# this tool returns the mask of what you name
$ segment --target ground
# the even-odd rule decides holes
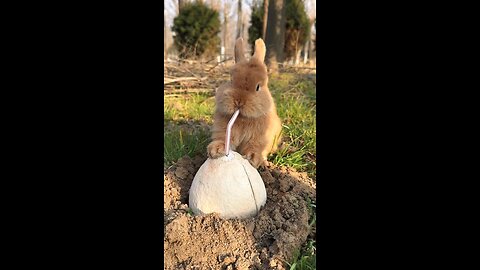
[[[281,147],[277,153],[269,157],[270,164],[267,168],[259,170],[267,191],[267,203],[256,217],[243,220],[224,220],[213,214],[206,216],[193,216],[188,206],[188,192],[195,173],[206,159],[206,146],[209,142],[209,129],[211,125],[214,106],[213,93],[165,96],[164,171],[164,218],[165,269],[315,269],[315,245],[316,237],[315,224],[316,164],[315,117],[316,101],[315,80],[310,74],[285,73],[271,77],[269,85],[283,123],[284,140]]]

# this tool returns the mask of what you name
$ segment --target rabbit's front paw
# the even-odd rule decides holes
[[[207,153],[209,157],[215,159],[226,155],[225,150],[225,145],[223,141],[221,141],[217,140],[210,143],[207,148]]]
[[[264,164],[265,160],[265,158],[259,153],[247,151],[243,157],[243,158],[247,159],[254,168],[258,168],[259,166]]]

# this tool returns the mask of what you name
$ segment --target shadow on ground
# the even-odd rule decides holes
[[[212,125],[203,120],[164,120],[164,165],[168,166],[180,158],[186,155],[192,157],[199,154],[206,153],[206,147],[210,141],[211,127]]]

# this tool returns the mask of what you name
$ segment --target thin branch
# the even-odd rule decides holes
[[[185,94],[194,93],[214,93],[214,90],[205,88],[198,88],[196,89],[182,89],[168,90],[164,90],[164,94],[185,93]]]
[[[199,80],[202,81],[207,79],[207,77],[198,78],[196,77],[180,77],[178,78],[171,79],[167,78],[164,78],[164,84],[169,84],[177,82],[188,81],[195,81]]]
[[[220,64],[227,61],[233,60],[233,58],[231,57],[229,58],[228,58],[219,62],[218,62],[211,68],[206,71],[208,72],[212,70],[218,66]]]

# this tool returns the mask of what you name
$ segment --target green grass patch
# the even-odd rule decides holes
[[[206,152],[206,148],[210,140],[210,132],[209,127],[212,123],[212,117],[214,110],[214,100],[211,95],[201,94],[194,94],[190,95],[185,95],[177,97],[164,97],[164,166],[167,166],[186,155],[192,157],[202,152]]]
[[[305,171],[311,176],[316,176],[316,90],[314,82],[304,77],[304,75],[290,74],[280,74],[271,78],[270,89],[276,102],[278,113],[283,123],[282,134],[284,145],[272,157],[272,162],[277,165],[282,165],[292,167],[300,171]]]
[[[191,133],[181,128],[176,128],[172,130],[165,130],[164,135],[164,166],[168,166],[182,157],[186,155],[192,157],[200,152],[205,151],[210,139],[210,134],[208,130],[201,130]]]
[[[302,249],[302,251],[296,251],[294,255],[294,258],[291,263],[286,263],[290,266],[290,270],[315,270],[316,268],[316,244],[314,240],[308,240]]]
[[[177,97],[164,97],[164,124],[169,122],[183,120],[191,120],[204,121],[211,122],[214,111],[214,98],[212,95],[204,94],[184,94]]]

